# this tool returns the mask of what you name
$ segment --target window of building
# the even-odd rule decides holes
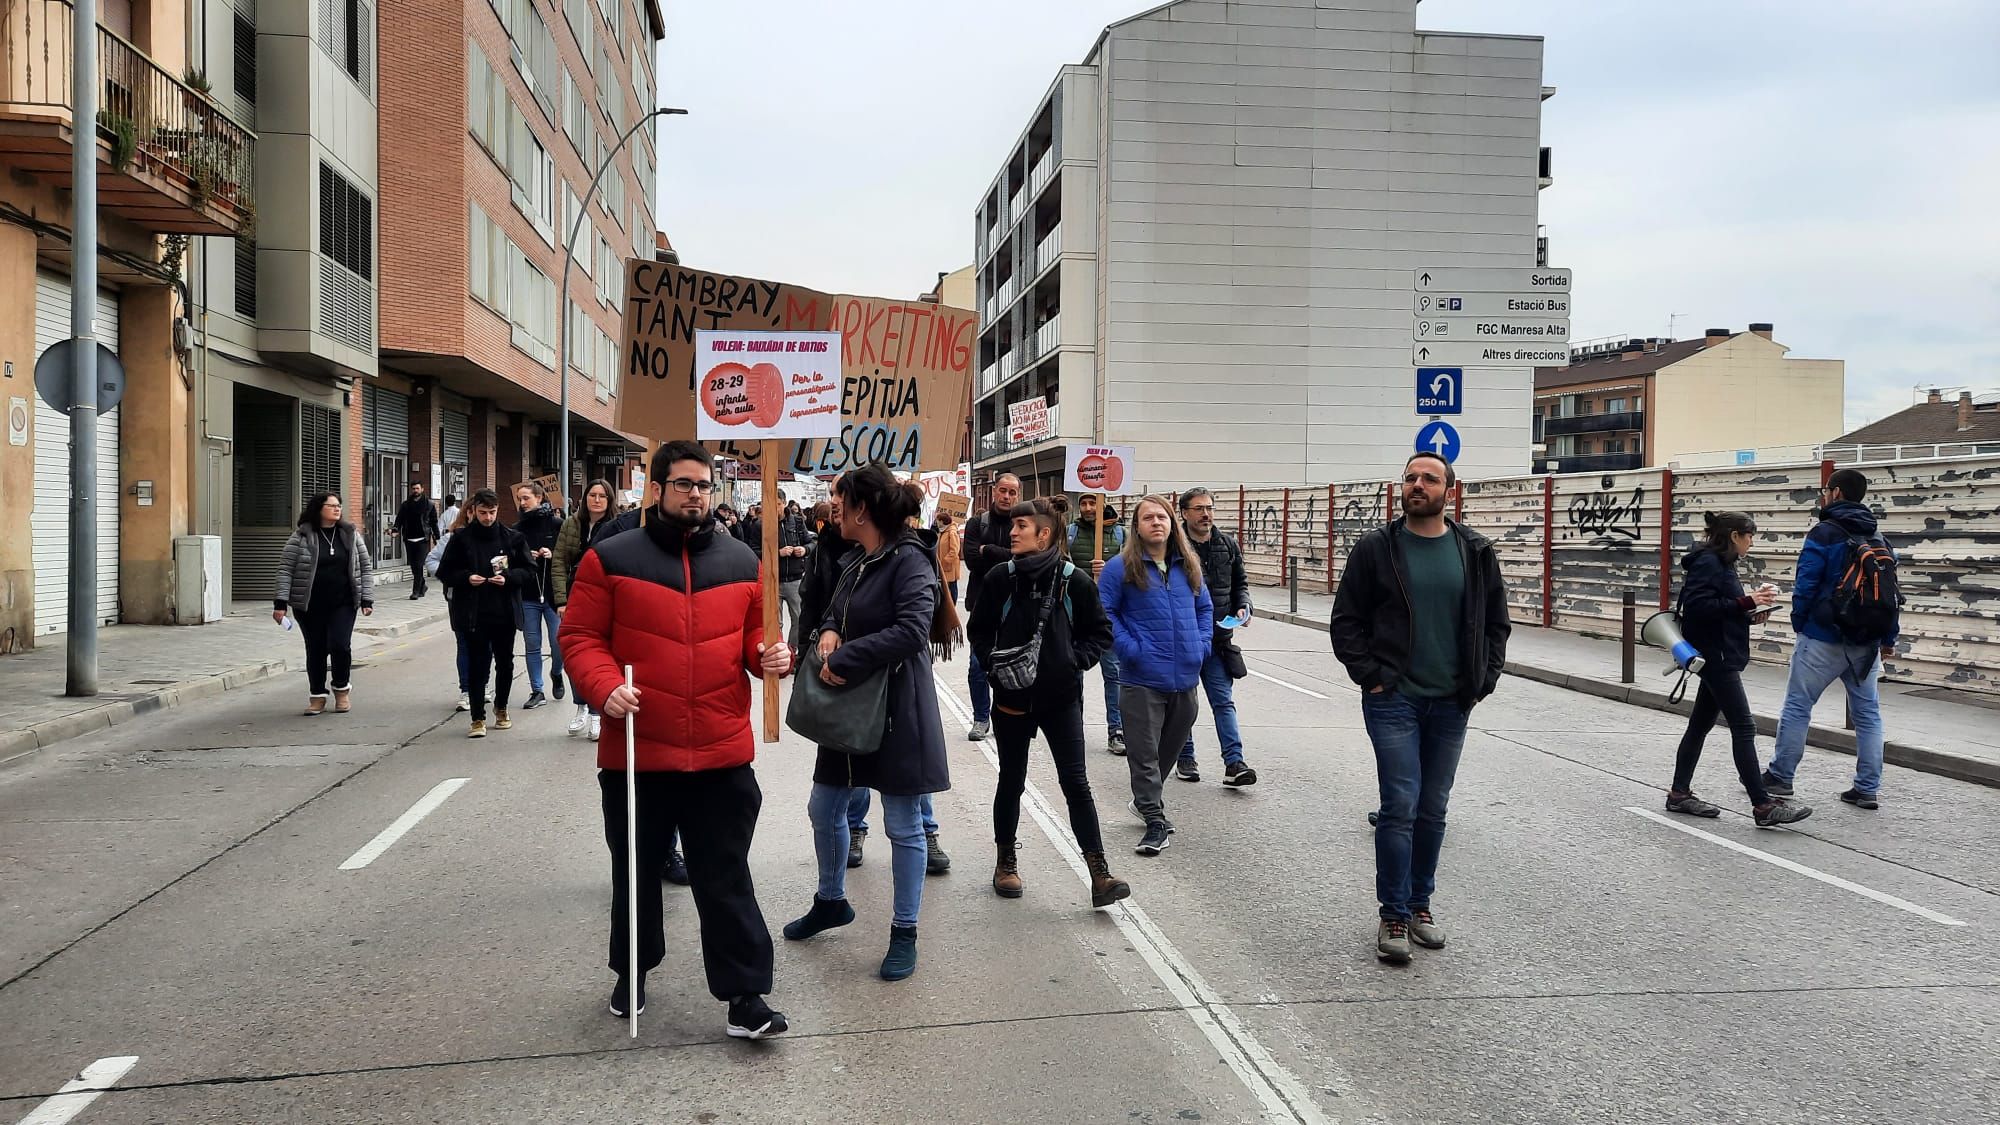
[[[1626,411],[1626,399],[1622,397],[1615,397],[1604,400],[1603,413],[1621,413]]]
[[[516,250],[502,229],[475,204],[470,207],[469,239],[470,253],[470,290],[473,297],[502,315],[508,315],[511,259]]]
[[[643,32],[631,52],[631,69],[632,87],[635,92],[641,112],[649,110],[655,105],[650,68],[647,57],[650,53],[645,46]]]
[[[595,57],[597,38],[597,18],[589,0],[563,0],[562,7],[565,19],[580,49],[582,56],[587,63]]]
[[[545,366],[553,367],[555,363],[553,306],[555,298],[553,283],[510,241],[508,250],[511,258],[509,308],[513,345]]]
[[[619,262],[610,243],[600,235],[597,240],[596,251],[598,262],[596,278],[598,298],[603,305],[615,307],[621,295],[623,280]]]
[[[551,122],[557,119],[556,99],[559,89],[559,65],[553,37],[533,0],[503,0],[507,12],[502,18],[512,40],[511,58],[515,68]]]
[[[1602,452],[1606,454],[1622,454],[1627,452],[1625,440],[1621,438],[1605,438],[1602,443]]]
[[[546,243],[556,246],[556,200],[554,166],[552,159],[520,110],[516,109],[512,111],[508,157],[509,177],[513,184],[512,198],[515,206],[530,221]]]
[[[245,237],[239,237],[234,240],[234,306],[238,315],[253,320],[257,317],[257,255],[254,241]]]
[[[644,256],[648,253],[650,237],[644,210],[636,203],[633,209],[633,220],[631,230],[634,256]]]
[[[597,356],[596,371],[596,396],[599,402],[608,402],[614,392],[617,376],[617,345],[609,335],[593,327],[596,339]]]
[[[596,165],[590,158],[593,133],[588,105],[573,74],[565,68],[562,79],[562,121],[564,131],[587,170],[594,173]]]
[[[618,28],[618,7],[617,0],[597,0],[599,9],[607,26],[614,29]],[[617,36],[613,36],[614,41]]]
[[[372,90],[373,50],[373,8],[366,0],[317,0],[318,17],[315,39],[320,47],[340,69],[365,90]]]
[[[611,65],[609,53],[601,41],[597,47],[593,72],[595,77],[600,110],[613,128],[614,136],[623,134],[623,75]]]
[[[233,71],[233,87],[237,96],[245,106],[254,106],[257,96],[256,26],[240,12],[233,15],[232,23]]]
[[[565,302],[569,323],[567,331],[566,348],[569,366],[579,373],[594,379],[595,373],[593,365],[595,357],[594,338],[596,328],[587,311],[572,300]]]
[[[493,68],[486,56],[476,44],[469,42],[468,79],[468,112],[469,130],[482,147],[503,169],[508,167],[509,138],[515,114],[505,86],[504,76]]]
[[[362,279],[372,281],[373,226],[372,202],[360,189],[325,162],[321,162],[319,172],[319,248],[322,255],[338,263]]]

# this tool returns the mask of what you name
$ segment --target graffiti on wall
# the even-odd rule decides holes
[[[1594,543],[1634,542],[1641,537],[1646,491],[1644,486],[1635,486],[1625,493],[1604,488],[1578,495],[1568,504],[1566,512],[1567,525],[1563,535],[1565,539],[1585,537]]]

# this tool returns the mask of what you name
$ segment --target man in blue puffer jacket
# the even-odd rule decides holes
[[[1793,778],[1802,759],[1814,705],[1836,679],[1844,683],[1858,744],[1854,786],[1839,795],[1843,801],[1871,811],[1879,807],[1878,795],[1882,774],[1884,730],[1880,712],[1878,683],[1883,661],[1894,656],[1899,633],[1899,621],[1882,637],[1846,637],[1834,620],[1834,593],[1849,560],[1851,540],[1875,540],[1878,526],[1875,515],[1862,503],[1869,484],[1864,474],[1851,468],[1834,472],[1820,495],[1821,520],[1808,535],[1797,565],[1791,621],[1797,635],[1773,759],[1762,779],[1767,791],[1778,796],[1793,796]]]
[[[1166,848],[1175,829],[1165,815],[1161,788],[1199,714],[1196,689],[1213,641],[1214,606],[1197,557],[1190,549],[1174,515],[1172,499],[1148,495],[1134,509],[1133,535],[1119,555],[1105,563],[1099,579],[1100,597],[1112,625],[1115,650],[1120,668],[1120,698],[1135,811],[1148,823],[1136,854],[1154,856]]]

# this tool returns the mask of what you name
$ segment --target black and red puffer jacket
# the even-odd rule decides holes
[[[637,770],[685,772],[737,767],[754,759],[750,677],[760,674],[758,649],[763,640],[759,562],[750,548],[709,522],[690,532],[654,512],[643,527],[604,539],[584,555],[573,578],[559,635],[565,666],[580,701],[598,709],[624,680],[624,666],[632,665],[641,703],[634,718]],[[597,764],[605,769],[624,769],[625,721],[604,719]]]

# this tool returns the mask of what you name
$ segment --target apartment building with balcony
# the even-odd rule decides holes
[[[567,378],[572,416],[571,491],[594,476],[621,477],[638,442],[613,428],[625,261],[656,254],[657,117],[617,153],[586,210],[582,205],[598,167],[655,102],[657,47],[665,31],[658,0],[448,0],[443,4],[394,5],[384,8],[383,119],[396,123],[382,135],[383,255],[382,372],[371,385],[363,426],[351,438],[368,470],[363,489],[370,529],[385,562],[396,559],[401,545],[382,531],[412,477],[454,494],[560,472],[561,378]],[[556,307],[567,237],[581,211],[584,215],[562,314]],[[558,365],[558,314],[568,317],[568,356]]]
[[[32,383],[37,357],[69,335],[75,254],[95,256],[99,291],[81,296],[94,306],[94,331],[101,345],[120,355],[128,382],[121,403],[96,419],[97,621],[165,622],[172,619],[173,539],[196,525],[198,390],[192,379],[188,265],[202,243],[230,241],[251,231],[260,215],[284,221],[262,177],[269,155],[251,120],[205,78],[192,37],[188,0],[101,0],[96,28],[79,28],[68,0],[8,0],[0,6],[0,295],[0,383],[10,436],[0,448],[0,653],[20,650],[68,631],[69,417],[41,402]],[[90,146],[99,193],[97,246],[75,246],[72,163],[76,145]],[[72,109],[72,48],[80,43],[93,54],[97,77],[95,121],[79,124]]]
[[[1570,365],[1536,369],[1532,472],[1608,472],[1667,465],[1702,455],[1777,447],[1813,447],[1832,440],[1843,431],[1844,361],[1789,357],[1789,348],[1774,341],[1771,323],[1752,323],[1744,333],[1713,327],[1696,339],[1630,338],[1575,348]]]
[[[1386,0],[1340,8],[1294,0],[1255,5],[1179,0],[1109,26],[1081,63],[1061,69],[973,211],[981,334],[973,420],[978,471],[1031,476],[1039,460],[1044,492],[1059,482],[1059,445],[1093,439],[1137,446],[1138,477],[1159,485],[1208,480],[1300,485],[1377,474],[1413,450],[1412,275],[1416,267],[1530,267],[1543,263],[1537,193],[1552,182],[1550,156],[1540,143],[1542,42],[1534,37],[1418,31],[1417,0]],[[1530,434],[1530,370],[1468,372],[1460,468],[1470,476],[1524,471]],[[1058,420],[1054,439],[1028,446],[1007,433],[1007,406],[1044,395]]]

